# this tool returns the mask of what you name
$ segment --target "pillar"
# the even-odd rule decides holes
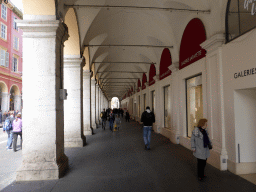
[[[90,98],[91,92],[91,72],[89,71],[83,71],[83,119],[84,131],[84,135],[92,135],[91,124],[91,102]]]
[[[9,108],[10,99],[9,98],[9,94],[7,92],[3,92],[2,95],[2,112],[5,113],[3,112],[8,112]]]
[[[223,79],[224,73],[223,68],[223,64],[222,57],[223,59],[222,50],[222,46],[225,42],[225,35],[221,33],[214,35],[208,39],[200,45],[203,48],[207,51],[206,58],[206,75],[207,81],[206,86],[208,95],[207,98],[207,105],[204,105],[204,109],[205,107],[207,112],[208,126],[208,130],[210,134],[214,148],[211,151],[211,157],[208,162],[210,164],[222,170],[227,170],[227,165],[228,155],[226,147],[226,134],[225,125],[224,100]],[[207,107],[208,104],[211,107]]]
[[[155,83],[155,88],[156,86],[155,93],[155,123],[153,127],[155,132],[160,133],[161,133],[162,123],[162,115],[159,114],[163,114],[161,112],[163,106],[162,102],[163,104],[163,92],[161,88],[161,86],[159,86],[159,75],[157,75],[154,77]]]
[[[96,90],[96,118],[95,116],[96,120],[97,128],[99,125],[99,86],[97,83],[95,88]]]
[[[21,95],[15,95],[14,98],[14,110],[16,111],[17,110],[21,111],[21,99],[22,99]]]
[[[23,136],[22,163],[19,169],[17,170],[16,181],[35,180],[51,180],[60,178],[68,167],[68,159],[64,152],[64,126],[63,101],[60,97],[60,89],[63,89],[63,42],[68,39],[67,26],[56,19],[56,16],[42,15],[24,15],[24,20],[17,20],[19,28],[23,30],[23,107]]]
[[[95,80],[91,80],[91,127],[94,129],[96,129],[96,82]]]
[[[83,133],[83,126],[82,122],[83,116],[83,98],[82,100],[83,87],[82,82],[83,84],[82,69],[84,64],[80,55],[76,55],[72,56],[65,56],[64,61],[64,88],[67,89],[67,100],[64,101],[64,129],[65,147],[82,147],[86,144],[86,139]]]

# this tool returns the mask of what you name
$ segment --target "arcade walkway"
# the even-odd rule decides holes
[[[109,129],[103,131],[101,128],[94,130],[95,134],[87,137],[87,145],[83,148],[68,148],[65,152],[69,159],[70,168],[64,177],[58,180],[29,182],[15,182],[3,189],[2,192],[70,192],[103,192],[107,191],[112,192],[147,192],[154,191],[162,192],[166,191],[181,192],[201,191],[250,192],[256,192],[256,186],[240,177],[228,172],[222,172],[209,165],[206,168],[206,174],[209,178],[204,182],[197,181],[196,172],[196,161],[193,157],[191,151],[181,146],[170,143],[168,139],[160,135],[153,133],[152,138],[152,147],[150,151],[145,151],[142,136],[142,126],[134,122],[127,123],[123,122],[123,125],[119,132],[110,133]]]

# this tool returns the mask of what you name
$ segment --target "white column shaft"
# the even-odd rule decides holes
[[[65,56],[64,61],[64,88],[67,89],[68,97],[67,95],[67,100],[64,101],[64,127],[65,143],[65,147],[83,147],[85,144],[85,138],[83,134],[82,115],[82,89],[83,91],[82,82],[82,69],[83,65],[82,60],[79,55],[75,56]]]
[[[16,21],[23,32],[23,101],[24,107],[22,116],[23,118],[23,146],[22,150],[23,158],[22,164],[17,172],[16,181],[33,180],[47,180],[58,179],[68,167],[68,159],[64,153],[64,130],[63,107],[63,100],[60,99],[60,89],[63,88],[62,81],[63,70],[62,66],[63,60],[63,43],[68,37],[66,27],[60,21],[56,20],[56,16],[39,16],[25,15],[23,20]]]
[[[91,124],[91,95],[91,72],[87,71],[84,71],[83,74],[83,117],[84,131],[84,135],[92,135]]]
[[[91,80],[91,125],[93,129],[96,129],[96,87],[95,89],[96,85],[96,81],[95,80]]]

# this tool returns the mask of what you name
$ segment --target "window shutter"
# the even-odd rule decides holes
[[[9,54],[10,53],[6,52],[5,57],[5,67],[7,67],[8,69],[9,65]]]
[[[12,71],[14,71],[15,59],[15,57],[13,57],[12,64]]]
[[[1,65],[4,66],[5,64],[5,51],[3,50],[1,50]]]

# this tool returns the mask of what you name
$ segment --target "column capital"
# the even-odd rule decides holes
[[[80,58],[80,55],[65,55],[64,58],[64,68],[79,68],[83,67],[83,58]]]
[[[172,72],[175,72],[179,70],[179,62],[176,62],[174,63],[168,67]]]
[[[159,75],[156,75],[152,78],[156,81],[155,82],[159,81]]]
[[[205,41],[201,44],[199,45],[208,52],[207,53],[207,54],[218,49],[220,47],[225,43],[225,34],[221,33],[220,34],[216,34],[214,35],[210,38]]]
[[[92,73],[88,70],[83,70],[83,78],[90,78]]]
[[[91,79],[91,84],[95,86],[97,81],[93,79]]]
[[[56,20],[56,16],[46,15],[24,15],[24,16],[23,20],[17,20],[18,27],[22,29],[23,31],[23,38],[56,38],[56,37],[62,40],[62,44],[63,43],[67,40],[69,36],[68,33],[68,29],[66,25],[58,20]]]

